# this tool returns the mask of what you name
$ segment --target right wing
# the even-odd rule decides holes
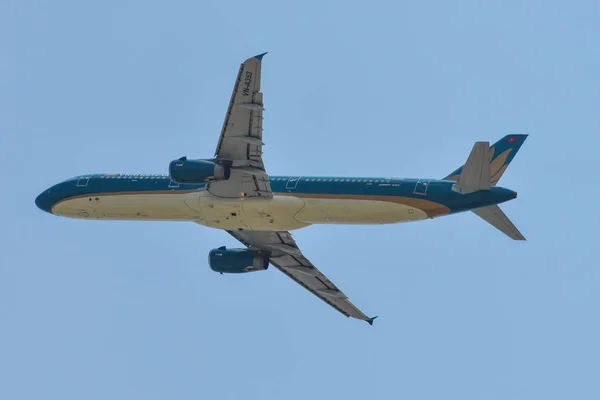
[[[353,305],[344,293],[340,290],[303,255],[290,233],[286,231],[226,231],[249,248],[271,251],[270,263],[282,272],[325,302],[346,316],[364,320],[371,324],[376,317],[370,318]]]

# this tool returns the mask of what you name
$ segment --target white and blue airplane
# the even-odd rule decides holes
[[[304,256],[289,231],[315,224],[384,224],[424,220],[467,211],[471,211],[514,240],[526,240],[497,205],[517,197],[516,192],[496,185],[526,138],[524,134],[507,135],[490,147],[488,142],[477,142],[464,165],[442,179],[422,179],[371,177],[297,176],[269,176],[263,163],[262,146],[263,95],[260,89],[262,54],[245,60],[237,76],[214,157],[209,159],[189,159],[183,157],[170,163],[169,174],[123,174],[103,173],[77,176],[46,189],[34,201],[41,210],[60,216],[97,220],[191,221],[205,226],[224,230],[247,247],[240,249],[221,247],[210,251],[208,259],[211,269],[221,273],[241,273],[265,270],[272,265],[344,315],[373,323],[374,318],[370,318],[351,303],[347,296]]]

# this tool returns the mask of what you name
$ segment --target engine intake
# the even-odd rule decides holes
[[[227,180],[230,176],[230,167],[220,165],[208,160],[189,160],[185,157],[182,158],[172,161],[169,166],[169,173],[170,179],[174,182],[184,184],[197,184],[215,180]]]
[[[257,250],[241,249],[228,249],[224,246],[209,251],[209,264],[211,269],[217,272],[224,273],[241,273],[258,271],[267,269],[269,265],[270,256],[269,252]]]

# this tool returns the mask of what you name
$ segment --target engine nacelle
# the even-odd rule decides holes
[[[215,180],[227,180],[230,176],[230,168],[228,167],[217,164],[211,161],[198,159],[199,160],[189,160],[185,157],[180,158],[180,159],[172,161],[169,166],[169,173],[170,179],[174,182],[184,184],[197,184]]]
[[[224,246],[214,249],[209,252],[209,264],[211,269],[217,272],[224,273],[240,273],[258,271],[267,269],[269,265],[270,254],[264,251],[244,249],[228,249]]]

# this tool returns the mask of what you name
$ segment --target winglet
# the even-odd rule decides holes
[[[259,59],[257,60],[262,60],[262,58],[269,52],[266,52],[255,56],[254,58]]]
[[[364,321],[366,321],[370,325],[372,326],[375,319],[379,317],[377,316],[370,318]]]

